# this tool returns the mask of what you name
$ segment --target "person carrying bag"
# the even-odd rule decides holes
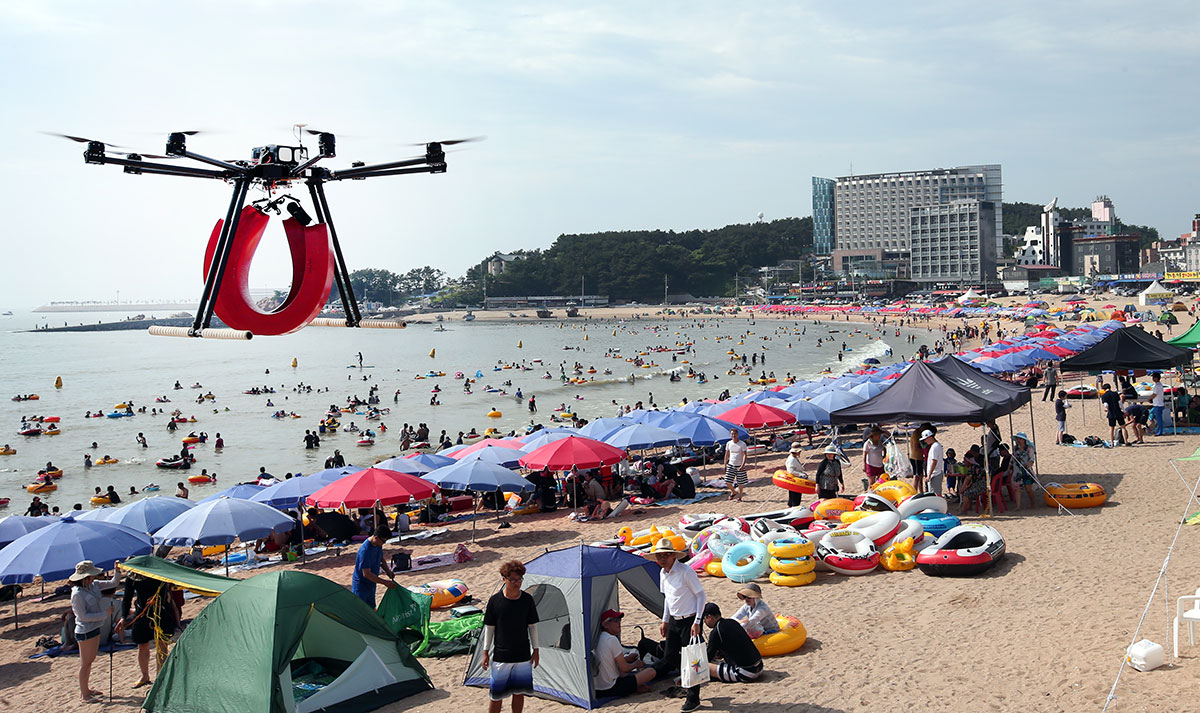
[[[681,649],[681,660],[680,687],[687,689],[699,686],[710,681],[709,664],[706,645],[701,635],[691,637],[690,642]]]

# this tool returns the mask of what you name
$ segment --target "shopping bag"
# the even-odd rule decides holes
[[[681,678],[680,687],[689,688],[708,682],[710,678],[706,646],[701,637],[697,636],[692,638],[689,644],[682,648],[681,655]]]

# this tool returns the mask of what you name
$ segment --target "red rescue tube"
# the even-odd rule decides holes
[[[246,206],[242,211],[219,292],[216,297],[214,312],[224,323],[235,330],[246,330],[258,335],[281,335],[298,331],[318,315],[328,298],[333,280],[334,260],[327,228],[323,223],[304,227],[292,218],[282,221],[291,253],[293,273],[290,292],[284,303],[274,312],[264,312],[257,308],[249,290],[249,275],[251,263],[270,217],[252,206]],[[205,253],[204,270],[206,275],[213,259],[223,222],[219,220],[213,230]]]

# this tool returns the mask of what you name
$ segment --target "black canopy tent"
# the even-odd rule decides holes
[[[1132,369],[1159,370],[1172,368],[1192,361],[1192,351],[1162,341],[1142,329],[1135,327],[1123,327],[1116,330],[1090,348],[1061,362],[1060,367],[1063,372],[1076,371],[1125,370]]]
[[[1031,430],[1035,439],[1030,389],[994,378],[952,356],[935,362],[916,361],[888,389],[862,403],[832,412],[830,416],[831,424],[872,423],[890,423],[927,420],[945,423],[984,422],[1007,415],[1030,403]],[[989,475],[987,503],[990,516],[992,483]]]

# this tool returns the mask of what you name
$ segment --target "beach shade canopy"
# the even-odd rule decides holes
[[[1200,321],[1197,321],[1184,333],[1166,342],[1167,344],[1182,348],[1186,348],[1191,349],[1200,346]]]
[[[116,566],[122,571],[135,573],[151,579],[168,583],[203,596],[214,597],[240,582],[240,580],[200,571],[151,555],[143,555],[130,558],[121,562]]]
[[[451,465],[445,466],[425,475],[423,479],[443,489],[485,493],[500,491],[508,491],[523,492],[534,489],[534,486],[522,477],[506,467],[481,460],[468,458]]]
[[[350,508],[369,508],[376,505],[385,506],[424,500],[433,496],[434,488],[431,484],[415,476],[379,468],[370,468],[349,475],[315,492],[307,498],[308,505],[326,508],[336,508],[344,506]]]
[[[623,417],[605,417],[594,419],[578,430],[578,434],[587,437],[602,440],[608,435],[626,426],[636,423],[632,418]]]
[[[273,713],[313,713],[317,711],[369,711],[433,687],[425,671],[410,652],[408,644],[390,631],[380,616],[345,587],[311,573],[285,570],[260,574],[234,584],[204,608],[184,630],[156,678],[142,707],[161,713],[212,711],[258,711]],[[294,697],[295,685],[304,682],[317,691],[299,702]],[[315,671],[324,676],[319,683],[308,679]]]
[[[741,427],[722,420],[694,413],[677,411],[672,413],[672,417],[663,422],[663,426],[683,436],[696,445],[706,446],[718,443],[724,443],[731,439],[730,430],[736,430],[741,438],[749,438],[748,432]]]
[[[526,451],[516,448],[511,448],[494,446],[476,451],[458,459],[455,463],[472,462],[481,462],[501,466],[505,468],[510,468],[518,466],[521,458],[526,455]]]
[[[111,509],[103,519],[107,522],[124,525],[138,531],[153,534],[180,514],[197,507],[197,504],[188,500],[171,496],[156,496],[134,502],[116,509]]]
[[[84,560],[90,560],[101,569],[110,569],[116,561],[139,555],[149,554],[154,547],[149,534],[120,525],[101,521],[78,521],[69,516],[16,538],[0,552],[0,585],[29,583],[38,575],[48,582],[62,580],[74,573],[76,564]]]
[[[937,362],[915,362],[884,392],[861,403],[830,413],[832,424],[865,423],[893,423],[905,421],[937,421],[946,423],[979,422],[997,418],[1016,410],[1030,401],[1029,389],[989,376],[956,358],[945,358]]]
[[[251,483],[243,483],[232,486],[200,500],[199,503],[202,504],[219,499],[224,497],[238,499],[248,499],[267,487]]]
[[[246,542],[267,537],[273,533],[289,531],[296,525],[293,520],[270,506],[247,500],[226,497],[203,503],[181,514],[154,533],[154,542],[171,546],[214,545],[228,545],[238,540]]]
[[[583,469],[600,467],[617,463],[626,457],[625,451],[600,441],[580,436],[568,436],[543,445],[525,456],[521,461],[521,465],[531,469],[540,469],[545,468],[555,471],[565,471],[574,466]]]
[[[0,548],[30,532],[45,527],[57,521],[53,518],[45,517],[33,517],[22,515],[14,515],[0,519]]]
[[[502,439],[490,438],[485,438],[472,444],[467,445],[461,448],[449,449],[445,452],[447,456],[455,460],[459,460],[466,456],[481,450],[493,447],[501,447],[513,449],[522,449],[526,446],[522,441],[515,438],[506,438]]]
[[[840,409],[848,407],[865,401],[868,397],[862,396],[855,392],[837,389],[832,389],[823,393],[817,395],[810,398],[810,402],[819,407],[831,413]]]
[[[454,459],[442,453],[419,453],[406,456],[403,459],[414,461],[435,468],[450,464]]]
[[[796,423],[808,425],[829,424],[829,412],[807,400],[798,398],[779,407],[796,417]]]
[[[594,687],[595,641],[600,631],[600,616],[608,609],[629,611],[632,602],[621,606],[620,589],[657,618],[663,612],[664,598],[659,589],[660,570],[654,562],[617,548],[599,548],[580,544],[538,555],[527,563],[522,587],[533,599],[537,610],[539,642],[544,641],[539,652],[539,664],[532,673],[533,695],[574,705],[591,710],[611,700],[598,698]],[[472,649],[464,685],[485,687],[489,685],[489,673],[481,664],[481,642],[480,638]]]
[[[1060,364],[1062,371],[1090,371],[1136,369],[1166,369],[1192,362],[1192,351],[1162,341],[1138,327],[1122,327],[1115,330],[1088,349],[1072,357],[1063,360]]]
[[[360,470],[353,468],[345,468],[345,473],[337,473],[335,468],[308,476],[296,477],[278,482],[254,494],[249,500],[277,508],[293,508],[302,506],[306,498],[326,486]]]
[[[791,423],[795,423],[797,419],[794,415],[781,409],[756,403],[750,403],[738,406],[716,414],[717,418],[736,424],[748,429],[780,426]]]
[[[688,438],[673,430],[647,424],[635,424],[624,427],[601,440],[610,445],[626,450],[640,450],[688,443]]]

